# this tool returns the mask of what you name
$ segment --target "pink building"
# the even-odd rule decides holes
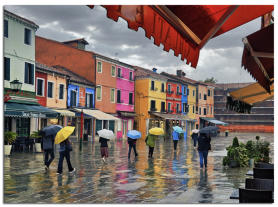
[[[122,63],[118,62],[116,70],[117,72],[116,90],[117,96],[116,94],[117,99],[116,103],[116,110],[118,115],[117,117],[121,119],[118,124],[117,138],[126,138],[127,131],[133,129],[134,119],[135,114],[134,111],[134,70],[132,66]]]

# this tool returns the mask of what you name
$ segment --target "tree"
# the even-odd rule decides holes
[[[218,81],[213,77],[209,78],[207,78],[203,81],[206,83],[215,83]]]

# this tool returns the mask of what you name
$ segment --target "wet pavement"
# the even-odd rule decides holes
[[[212,138],[212,152],[209,152],[207,170],[200,170],[198,152],[194,150],[191,138],[189,138],[185,141],[179,141],[177,151],[173,152],[173,145],[172,141],[157,140],[154,152],[154,159],[148,159],[148,149],[143,141],[137,143],[138,158],[135,159],[133,153],[129,162],[127,158],[128,146],[126,140],[114,141],[109,149],[109,157],[107,162],[103,163],[100,157],[99,143],[84,142],[80,148],[79,143],[74,143],[73,150],[71,154],[72,165],[77,169],[76,173],[72,175],[68,173],[66,162],[64,160],[63,176],[56,175],[59,154],[57,151],[55,159],[51,165],[49,171],[45,171],[43,163],[43,153],[15,153],[4,159],[4,203],[98,203],[238,203],[238,200],[228,199],[235,188],[244,187],[247,170],[253,169],[251,167],[231,169],[222,166],[222,159],[226,154],[225,148],[232,143],[232,137],[237,136],[239,140],[245,142],[250,139],[255,140],[256,135],[260,135],[262,140],[266,140],[271,142],[271,156],[273,159],[273,134],[263,133],[252,134],[248,133],[243,133],[237,134],[233,133],[226,137],[223,136]]]

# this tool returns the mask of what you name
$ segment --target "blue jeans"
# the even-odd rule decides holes
[[[196,147],[197,143],[197,138],[193,138],[194,143],[194,147]]]
[[[58,173],[62,173],[63,169],[63,162],[65,156],[67,163],[69,172],[70,171],[74,170],[73,169],[73,168],[70,161],[70,151],[68,150],[64,150],[66,151],[61,151],[60,154],[58,166],[58,170],[57,171]]]
[[[133,148],[135,156],[137,156],[138,155],[136,149],[136,144],[129,144],[128,158],[130,158],[130,156],[132,148]]]
[[[207,165],[207,161],[208,151],[197,151],[199,152],[200,162],[200,167],[203,168],[203,162],[204,164],[206,169]]]

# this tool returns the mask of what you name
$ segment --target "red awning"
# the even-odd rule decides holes
[[[163,43],[164,47],[164,50],[168,52],[171,48],[173,50],[175,56],[181,55],[182,60],[187,59],[187,64],[191,64],[192,67],[196,68],[198,61],[200,49],[212,38],[248,22],[274,10],[274,5],[244,5],[240,6],[234,5],[174,5],[164,6],[160,5],[156,6],[144,5],[105,5],[103,6],[107,11],[107,16],[115,21],[120,17],[126,20],[130,29],[137,31],[139,27],[143,28],[145,31],[145,36],[149,38],[154,37],[154,44],[158,46]]]
[[[274,24],[272,24],[250,35],[243,39],[244,45],[244,49],[242,57],[242,65],[258,82],[262,87],[270,93],[270,86],[274,78]]]

